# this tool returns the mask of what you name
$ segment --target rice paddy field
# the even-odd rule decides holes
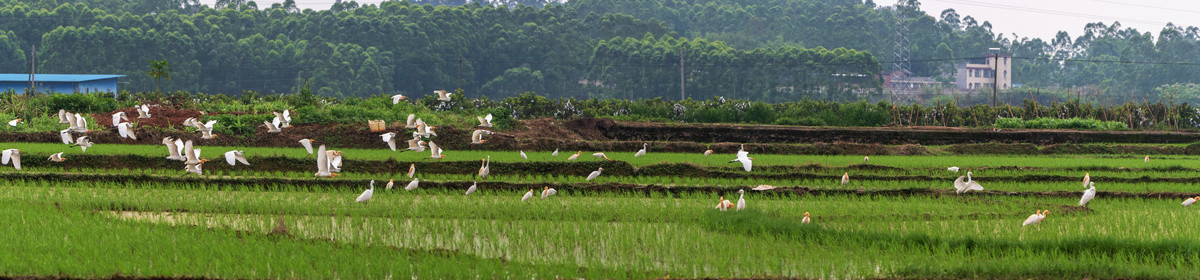
[[[1200,279],[1200,208],[1181,206],[1183,199],[1200,195],[1200,157],[1141,155],[938,156],[837,156],[752,154],[755,170],[746,173],[730,154],[656,153],[634,158],[634,151],[604,151],[612,161],[600,160],[587,151],[575,161],[565,159],[576,151],[526,151],[527,160],[514,151],[447,151],[443,160],[425,159],[430,154],[373,149],[342,149],[346,160],[339,177],[314,178],[316,160],[301,147],[273,148],[202,147],[205,175],[184,174],[181,162],[165,160],[166,146],[97,144],[85,152],[56,143],[0,143],[0,149],[21,149],[23,170],[0,166],[0,222],[7,226],[0,248],[0,277],[66,278],[157,277],[304,279],[539,279],[754,278],[861,279],[953,278],[990,279]],[[969,170],[985,191],[956,194],[951,183]],[[1083,175],[1089,174],[1099,193],[1086,207],[1079,206]],[[232,149],[244,150],[251,166],[228,166],[220,154]],[[742,189],[746,210],[715,210],[719,197],[737,202]],[[406,192],[408,166],[416,166],[420,187]],[[1041,223],[1022,227],[1022,221],[1040,209],[1050,211]],[[482,160],[490,156],[492,177],[480,178],[475,174]],[[367,202],[354,201],[375,180],[374,196]],[[46,156],[64,151],[63,163],[48,162]],[[586,175],[601,166],[606,173],[589,182]],[[546,186],[559,191],[546,199],[537,195]],[[477,184],[478,192],[463,195],[471,184]],[[394,189],[383,188],[388,180],[396,180]],[[751,190],[763,184],[775,189]],[[532,188],[534,198],[521,199]],[[812,223],[800,222],[808,212]]]

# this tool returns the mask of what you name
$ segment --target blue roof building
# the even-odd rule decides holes
[[[34,82],[35,92],[75,93],[106,92],[113,93],[118,92],[118,86],[117,79],[126,75],[103,75],[73,74],[34,74]],[[12,90],[18,93],[24,93],[29,85],[29,74],[0,74],[0,92]]]

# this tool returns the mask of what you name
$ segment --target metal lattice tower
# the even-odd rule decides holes
[[[904,73],[911,73],[909,70],[910,63],[909,58],[909,40],[907,35],[909,31],[907,21],[899,10],[904,1],[905,0],[899,0],[892,11],[896,22],[895,26],[893,55],[892,70]]]

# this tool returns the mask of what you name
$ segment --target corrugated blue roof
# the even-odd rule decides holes
[[[34,74],[35,82],[80,82],[114,78],[125,77],[125,75],[103,75],[81,74]],[[11,82],[16,81],[27,82],[29,79],[29,73],[23,74],[0,74],[0,82]]]

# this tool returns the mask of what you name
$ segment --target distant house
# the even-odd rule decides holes
[[[102,92],[114,93],[118,92],[118,78],[125,77],[125,75],[99,75],[77,74],[34,74],[34,91],[39,92],[72,93],[79,93]],[[0,74],[0,92],[12,90],[18,93],[24,93],[29,85],[29,74]]]
[[[991,48],[988,53],[976,58],[970,59],[966,63],[956,64],[956,83],[959,89],[966,90],[992,89],[994,84],[998,80],[999,84],[997,86],[1001,91],[1012,87],[1012,68],[1011,61],[1012,55],[1001,53],[999,48]]]

